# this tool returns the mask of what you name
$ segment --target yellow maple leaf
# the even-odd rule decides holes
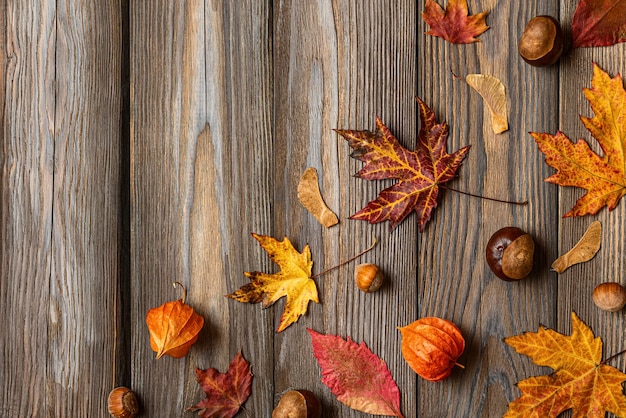
[[[505,417],[541,417],[556,418],[562,411],[573,409],[573,417],[603,418],[607,411],[622,417],[626,416],[626,397],[623,393],[621,382],[626,381],[626,374],[602,361],[602,342],[599,337],[595,337],[591,329],[572,311],[572,335],[567,336],[542,326],[536,334],[528,332],[521,335],[506,338],[505,342],[519,353],[531,357],[536,365],[552,367],[555,371],[550,375],[526,378],[518,383],[518,388],[523,392],[521,396],[509,404],[509,409]]]
[[[594,64],[591,88],[583,89],[584,93],[595,115],[591,118],[581,116],[581,121],[597,141],[603,152],[603,156],[596,154],[585,140],[581,139],[574,143],[560,131],[553,135],[545,133],[531,133],[545,157],[546,163],[556,169],[556,173],[545,180],[563,186],[571,186],[587,189],[586,194],[579,198],[573,208],[563,216],[568,217],[595,214],[605,205],[612,211],[626,192],[626,93],[620,75],[612,78],[598,66]]]
[[[251,281],[232,294],[225,296],[243,303],[255,303],[262,302],[263,308],[269,307],[282,297],[286,295],[286,300],[283,313],[281,317],[277,332],[281,332],[297,320],[302,314],[306,313],[309,301],[319,302],[317,290],[315,283],[311,278],[312,264],[310,248],[307,243],[301,254],[296,250],[286,236],[282,242],[271,237],[252,233],[254,237],[268,254],[271,260],[281,268],[278,273],[270,274],[259,272],[243,272]]]

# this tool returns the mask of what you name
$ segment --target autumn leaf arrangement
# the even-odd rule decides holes
[[[397,180],[350,218],[375,223],[389,221],[392,230],[412,213],[416,213],[419,230],[423,232],[436,205],[440,189],[451,189],[446,184],[454,178],[469,150],[468,145],[451,153],[447,151],[448,125],[437,121],[434,113],[421,98],[417,100],[421,124],[415,151],[404,148],[379,117],[374,131],[335,129],[353,151],[351,156],[365,163],[356,176],[368,180]],[[510,404],[506,417],[542,416],[553,417],[570,408],[576,416],[603,417],[606,411],[626,417],[626,397],[621,390],[626,375],[606,363],[613,358],[602,360],[602,341],[572,312],[572,335],[566,336],[542,326],[537,332],[506,338],[505,342],[519,353],[531,357],[536,364],[553,368],[552,375],[527,378],[518,383],[522,395]],[[583,91],[596,116],[580,119],[597,141],[604,155],[596,154],[583,139],[574,143],[563,133],[531,133],[549,165],[558,171],[545,181],[582,188],[587,191],[565,216],[594,215],[604,206],[612,211],[626,192],[626,95],[620,75],[612,78],[594,63],[591,87]],[[399,389],[384,361],[371,351],[365,344],[308,329],[314,355],[321,369],[322,381],[340,402],[353,409],[371,414],[402,417]],[[282,332],[307,312],[309,302],[319,303],[315,279],[329,271],[312,274],[313,263],[309,246],[298,252],[287,237],[282,240],[254,233],[253,237],[280,268],[278,273],[244,272],[250,282],[226,297],[243,303],[261,303],[265,309],[285,296],[284,308],[276,332]],[[424,379],[437,382],[450,376],[465,348],[465,341],[459,328],[449,320],[426,316],[398,329],[402,339],[402,355],[411,368]],[[207,397],[188,409],[203,417],[233,417],[241,410],[251,392],[253,377],[250,364],[239,351],[224,374],[213,368],[196,370],[197,382]],[[195,343],[204,324],[204,318],[186,303],[186,291],[180,283],[174,283],[183,290],[183,297],[149,310],[146,316],[151,348],[157,356],[184,357]],[[572,23],[573,47],[607,46],[626,41],[626,0],[613,1],[616,13],[608,14],[601,0],[580,0]],[[434,0],[427,0],[422,17],[429,26],[428,34],[455,44],[474,43],[487,29],[485,12],[470,15],[466,0],[449,0],[445,11]],[[465,81],[480,94],[490,114],[494,134],[508,130],[505,89],[501,81],[491,75],[469,74]],[[298,187],[298,197],[303,206],[326,228],[338,224],[338,219],[322,199],[316,171],[310,167],[303,174]],[[321,405],[312,393],[305,390],[294,390],[284,394],[272,417],[322,417]],[[572,265],[592,258],[600,248],[600,225],[595,221],[578,243],[552,264],[559,274]],[[376,265],[357,265],[355,281],[364,292],[376,291],[384,279]],[[626,289],[594,293],[594,301],[604,310],[620,310],[626,303]],[[137,409],[125,391],[113,390],[109,402],[109,410],[113,416],[133,417],[124,407]],[[372,249],[375,244],[340,265],[351,262]],[[525,60],[534,66],[544,55]],[[512,248],[522,232],[506,244]],[[622,295],[618,302],[605,296]],[[504,249],[500,255],[504,259],[508,250]]]

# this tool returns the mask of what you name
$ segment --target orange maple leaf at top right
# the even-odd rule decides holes
[[[592,87],[583,89],[584,94],[591,106],[594,116],[590,118],[579,116],[582,122],[599,144],[604,156],[597,155],[583,138],[574,143],[560,131],[553,135],[545,133],[531,133],[545,157],[546,163],[558,171],[545,180],[562,186],[580,187],[587,190],[586,194],[579,198],[574,206],[564,217],[583,216],[589,214],[594,215],[605,205],[612,211],[626,192],[626,95],[620,75],[612,78],[598,66],[594,64]]]

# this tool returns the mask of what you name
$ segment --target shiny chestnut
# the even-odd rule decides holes
[[[559,23],[554,17],[543,15],[534,17],[530,20],[525,28],[523,33],[519,40],[518,47],[519,54],[528,64],[539,67],[551,65],[555,63],[561,56],[565,48],[565,42],[563,33]]]
[[[507,281],[512,281],[519,280],[527,276],[531,272],[533,265],[534,250],[535,246],[532,237],[517,227],[505,227],[495,232],[491,237],[486,246],[486,260],[491,270],[501,279]]]

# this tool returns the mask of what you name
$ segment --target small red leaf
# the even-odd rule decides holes
[[[245,360],[240,351],[231,362],[227,373],[221,373],[213,368],[204,370],[196,369],[197,380],[207,397],[194,406],[187,408],[188,411],[198,412],[198,416],[205,418],[232,418],[239,410],[249,396],[251,392],[252,375],[249,362]]]
[[[465,44],[479,41],[476,37],[489,29],[485,22],[486,16],[489,12],[483,12],[473,15],[469,15],[467,0],[449,0],[445,12],[440,5],[432,0],[427,0],[424,11],[422,15],[423,20],[430,26],[429,35],[440,37],[451,43],[458,44]]]
[[[338,400],[353,409],[371,414],[403,417],[400,411],[400,392],[385,362],[375,355],[363,342],[359,345],[352,341],[350,337],[345,340],[337,336],[320,334],[311,329],[307,329],[311,335],[314,354],[322,370],[323,377],[322,382],[329,387]]]

